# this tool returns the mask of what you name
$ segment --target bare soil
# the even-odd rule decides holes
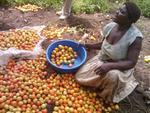
[[[108,15],[104,15],[100,13],[92,14],[80,14],[71,16],[69,19],[63,21],[59,20],[57,14],[56,16],[56,11],[50,8],[40,10],[37,12],[29,12],[25,13],[15,9],[16,8],[9,7],[11,8],[2,8],[1,6],[0,11],[0,31],[5,30],[16,28],[20,28],[26,26],[44,25],[55,24],[74,26],[81,25],[85,27],[89,32],[93,32],[99,36],[99,31],[104,25],[110,21],[110,17]],[[144,36],[143,45],[141,53],[138,62],[136,66],[136,78],[140,81],[140,86],[136,89],[140,89],[141,92],[149,87],[150,87],[150,63],[145,63],[144,60],[144,56],[146,55],[150,55],[150,19],[142,17],[141,18],[137,23],[137,25],[142,32]],[[146,105],[143,100],[143,95],[136,90],[133,93],[120,103],[122,109],[118,111],[114,111],[114,113],[150,113],[150,106]],[[95,55],[95,52],[92,52],[89,54],[91,58],[91,56]]]

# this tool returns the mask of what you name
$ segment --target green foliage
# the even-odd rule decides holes
[[[61,1],[62,0],[3,0],[6,1],[11,5],[20,5],[29,3],[41,6],[46,7],[51,7],[56,8],[60,7]]]
[[[78,13],[88,13],[101,12],[105,12],[112,11],[117,8],[120,7],[118,6],[127,0],[73,0],[73,4],[71,5],[73,5],[72,10],[73,8],[73,12]],[[62,6],[62,1],[64,0],[0,0],[0,6],[9,5],[20,5],[29,3],[45,7],[51,7],[56,9],[60,9]],[[136,2],[141,9],[142,10],[142,14],[147,17],[150,17],[150,0],[131,0],[135,2]]]
[[[4,5],[8,4],[7,0],[0,0],[0,6],[4,6]]]
[[[130,1],[134,2],[141,8],[142,14],[142,15],[146,17],[150,17],[150,0],[129,0]],[[112,5],[111,10],[117,9],[120,5],[121,4],[122,4],[126,1],[128,0],[126,0],[108,0],[111,1],[111,7]],[[118,1],[118,3],[115,2]]]
[[[107,0],[77,0],[73,2],[73,11],[77,13],[82,13],[80,12],[88,13],[92,13],[101,11],[102,12],[107,12],[109,9],[109,5]]]
[[[138,5],[141,9],[143,15],[147,17],[150,17],[150,0],[135,0],[135,3],[136,1]]]
[[[77,12],[81,13],[83,12],[86,13],[92,13],[101,11],[103,12],[107,12],[109,9],[108,1],[106,0],[74,0],[72,6],[73,4],[73,8],[72,8],[75,13],[79,13]],[[62,0],[3,0],[6,1],[11,5],[20,5],[29,3],[45,7],[52,7],[56,9],[61,8]]]

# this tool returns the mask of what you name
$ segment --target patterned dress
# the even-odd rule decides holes
[[[91,59],[86,62],[78,71],[76,74],[76,81],[80,84],[86,86],[94,87],[94,88],[98,89],[98,95],[104,99],[117,103],[126,97],[135,89],[138,84],[134,76],[134,68],[128,70],[122,71],[116,69],[112,70],[111,70],[104,76],[97,75],[94,71],[97,67],[101,66],[106,60],[110,60],[111,59],[116,61],[125,59],[127,56],[128,49],[130,45],[134,42],[137,37],[139,37],[143,38],[143,36],[141,32],[134,26],[136,25],[131,25],[131,26],[128,30],[116,44],[109,44],[106,39],[115,25],[117,25],[117,23],[113,22],[111,22],[104,27],[103,34],[105,39],[104,40],[101,49],[97,55]]]

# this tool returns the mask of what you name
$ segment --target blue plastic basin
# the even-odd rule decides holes
[[[46,57],[52,68],[58,72],[63,73],[72,73],[78,70],[85,62],[87,57],[87,53],[85,48],[82,46],[78,46],[78,43],[74,41],[70,40],[58,40],[60,41],[55,41],[51,43],[48,47],[46,51]],[[67,66],[69,65],[62,64],[61,66],[57,66],[57,65],[52,63],[50,59],[51,59],[51,55],[53,50],[57,47],[59,46],[57,45],[66,45],[72,47],[74,51],[76,51],[78,56],[75,60],[75,61],[72,67]]]

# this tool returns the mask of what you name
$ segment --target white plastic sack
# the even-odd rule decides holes
[[[15,48],[9,48],[8,50],[4,51],[0,51],[0,66],[6,65],[10,58],[26,59],[34,59],[39,55],[41,54],[42,50],[41,46],[40,46],[42,41],[44,40],[40,40],[40,41],[36,46],[33,51],[21,50],[19,50]]]

